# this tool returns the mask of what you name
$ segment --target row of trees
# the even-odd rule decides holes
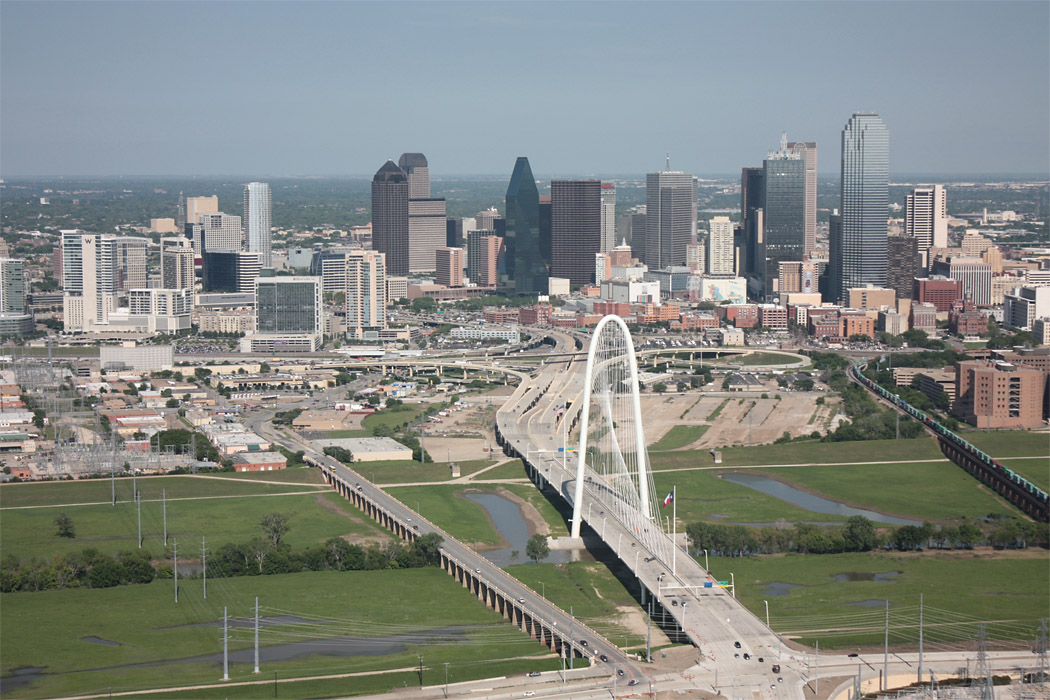
[[[246,543],[226,543],[207,558],[208,575],[218,578],[328,570],[342,571],[415,568],[440,564],[442,537],[435,533],[424,535],[407,545],[393,539],[381,546],[374,543],[364,547],[348,543],[341,538],[330,538],[322,544],[295,552],[283,540],[290,530],[289,517],[278,512],[263,515],[259,523],[261,535]],[[125,551],[112,558],[92,547],[81,551],[45,559],[35,557],[23,563],[16,555],[6,554],[0,562],[0,592],[37,591],[58,588],[88,587],[102,588],[128,584],[148,583],[157,578],[173,578],[174,572],[170,565],[156,565],[151,553],[145,549]],[[73,521],[61,514],[56,519],[59,536],[74,537]],[[170,560],[171,552],[166,548],[160,561]]]
[[[686,529],[693,551],[706,550],[711,554],[731,557],[792,552],[815,554],[870,551],[876,549],[917,550],[926,548],[949,549],[970,549],[979,544],[988,544],[1000,548],[1050,547],[1050,533],[1038,524],[1014,518],[989,522],[982,528],[978,522],[964,521],[955,525],[937,526],[927,522],[920,526],[906,525],[881,534],[873,522],[862,516],[850,516],[844,526],[824,526],[802,523],[789,527],[773,527],[755,528],[699,522],[690,524]]]
[[[53,557],[49,559],[36,557],[23,561],[16,555],[6,553],[0,561],[0,592],[29,591],[82,587],[103,588],[126,584],[150,583],[158,574],[151,562],[151,554],[146,550],[123,551],[112,557],[93,548],[86,548],[81,551]]]

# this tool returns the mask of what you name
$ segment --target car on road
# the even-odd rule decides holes
[[[481,572],[480,568],[475,568],[474,572],[478,574],[482,573]]]
[[[535,696],[536,692],[529,690],[531,691],[525,691],[523,694],[524,697],[531,697]]]
[[[602,662],[608,662],[608,658],[607,655],[603,654],[602,653],[599,657]]]
[[[617,669],[617,674],[618,676],[623,677],[625,674],[623,670],[624,669]]]
[[[744,660],[750,660],[750,654],[745,652],[743,655]]]
[[[741,647],[741,642],[737,641],[734,643],[734,647],[738,649],[742,648]]]
[[[772,672],[775,673],[779,674],[781,669],[779,664],[774,664],[772,667]]]
[[[857,658],[859,654],[855,653],[851,653],[847,655],[849,659],[850,658]]]
[[[523,597],[519,597],[518,600],[519,603],[525,603],[525,599]],[[538,672],[537,673],[538,675]]]
[[[582,647],[586,647],[590,644],[589,643],[588,641],[584,639],[585,640],[580,640],[580,644]]]
[[[541,676],[541,672],[537,671],[531,671],[527,673],[528,678],[529,677],[537,677]]]

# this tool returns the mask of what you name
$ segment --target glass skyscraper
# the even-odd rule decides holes
[[[840,301],[848,298],[848,289],[868,285],[886,287],[887,278],[889,132],[881,118],[875,113],[855,113],[847,123],[842,133],[841,176],[841,208],[842,222],[841,245],[836,259],[831,259],[831,265],[836,268],[839,286],[832,290]]]
[[[255,278],[257,332],[263,333],[323,333],[320,317],[321,307],[321,280],[317,277],[273,277],[273,278]]]
[[[245,185],[244,190],[244,208],[243,215],[244,235],[249,252],[259,253],[262,267],[272,267],[272,234],[271,225],[272,207],[270,187],[268,183],[252,182]]]
[[[665,171],[647,174],[646,245],[645,263],[651,270],[686,265],[686,248],[690,242],[693,232],[693,215],[695,200],[695,191],[692,175],[684,172]]]
[[[388,161],[375,174],[372,184],[372,206],[373,248],[386,256],[387,271],[393,275],[405,275],[409,273],[410,248],[409,225],[409,198],[410,190],[408,176],[392,161]]]
[[[770,301],[775,295],[774,283],[779,277],[779,262],[801,261],[805,252],[806,220],[806,162],[797,154],[789,152],[782,144],[781,150],[770,153],[764,164],[764,208],[763,265],[754,272],[762,278],[765,298]]]
[[[504,267],[500,273],[500,286],[513,289],[517,294],[546,294],[548,290],[548,269],[543,256],[540,238],[540,212],[538,192],[528,159],[518,156],[506,194],[505,244]]]

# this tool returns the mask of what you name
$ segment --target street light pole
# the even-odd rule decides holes
[[[709,571],[708,552],[708,550],[704,549],[703,552],[704,552],[705,560],[705,571]]]
[[[764,600],[765,608],[766,624],[768,628],[770,626],[769,619],[769,611],[768,600]]]

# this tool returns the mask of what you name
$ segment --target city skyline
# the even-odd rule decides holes
[[[338,3],[209,4],[209,22],[163,52],[154,49],[156,27],[185,25],[200,6],[190,3],[14,3],[0,5],[0,74],[6,98],[0,108],[2,176],[82,176],[252,173],[257,178],[303,175],[364,175],[408,147],[428,153],[441,174],[501,175],[516,156],[527,155],[541,174],[586,175],[654,172],[670,151],[672,168],[701,175],[730,174],[759,159],[774,134],[781,133],[834,148],[843,118],[857,111],[877,111],[894,134],[893,173],[986,174],[1045,173],[1049,168],[1050,67],[1045,59],[1050,8],[1046,3],[637,3],[545,5],[542,15],[527,3],[398,4]],[[221,110],[202,110],[177,86],[192,78],[205,88],[236,68],[246,53],[262,61],[239,85],[250,101],[229,100]],[[774,35],[788,25],[822,28],[786,55],[760,40],[737,52],[740,38]],[[395,31],[402,47],[427,46],[392,58],[383,45]],[[819,161],[820,177],[835,176],[835,157]],[[430,118],[417,120],[413,99],[428,103]],[[731,101],[729,109],[705,109],[712,98]],[[660,110],[651,109],[646,92],[663,95]],[[852,50],[865,54],[864,63],[840,60]],[[979,37],[981,51],[959,37]],[[309,26],[310,32],[287,32],[288,26]],[[556,119],[558,113],[573,113],[572,123]],[[938,79],[917,81],[918,69]],[[634,89],[631,100],[609,101]]]

